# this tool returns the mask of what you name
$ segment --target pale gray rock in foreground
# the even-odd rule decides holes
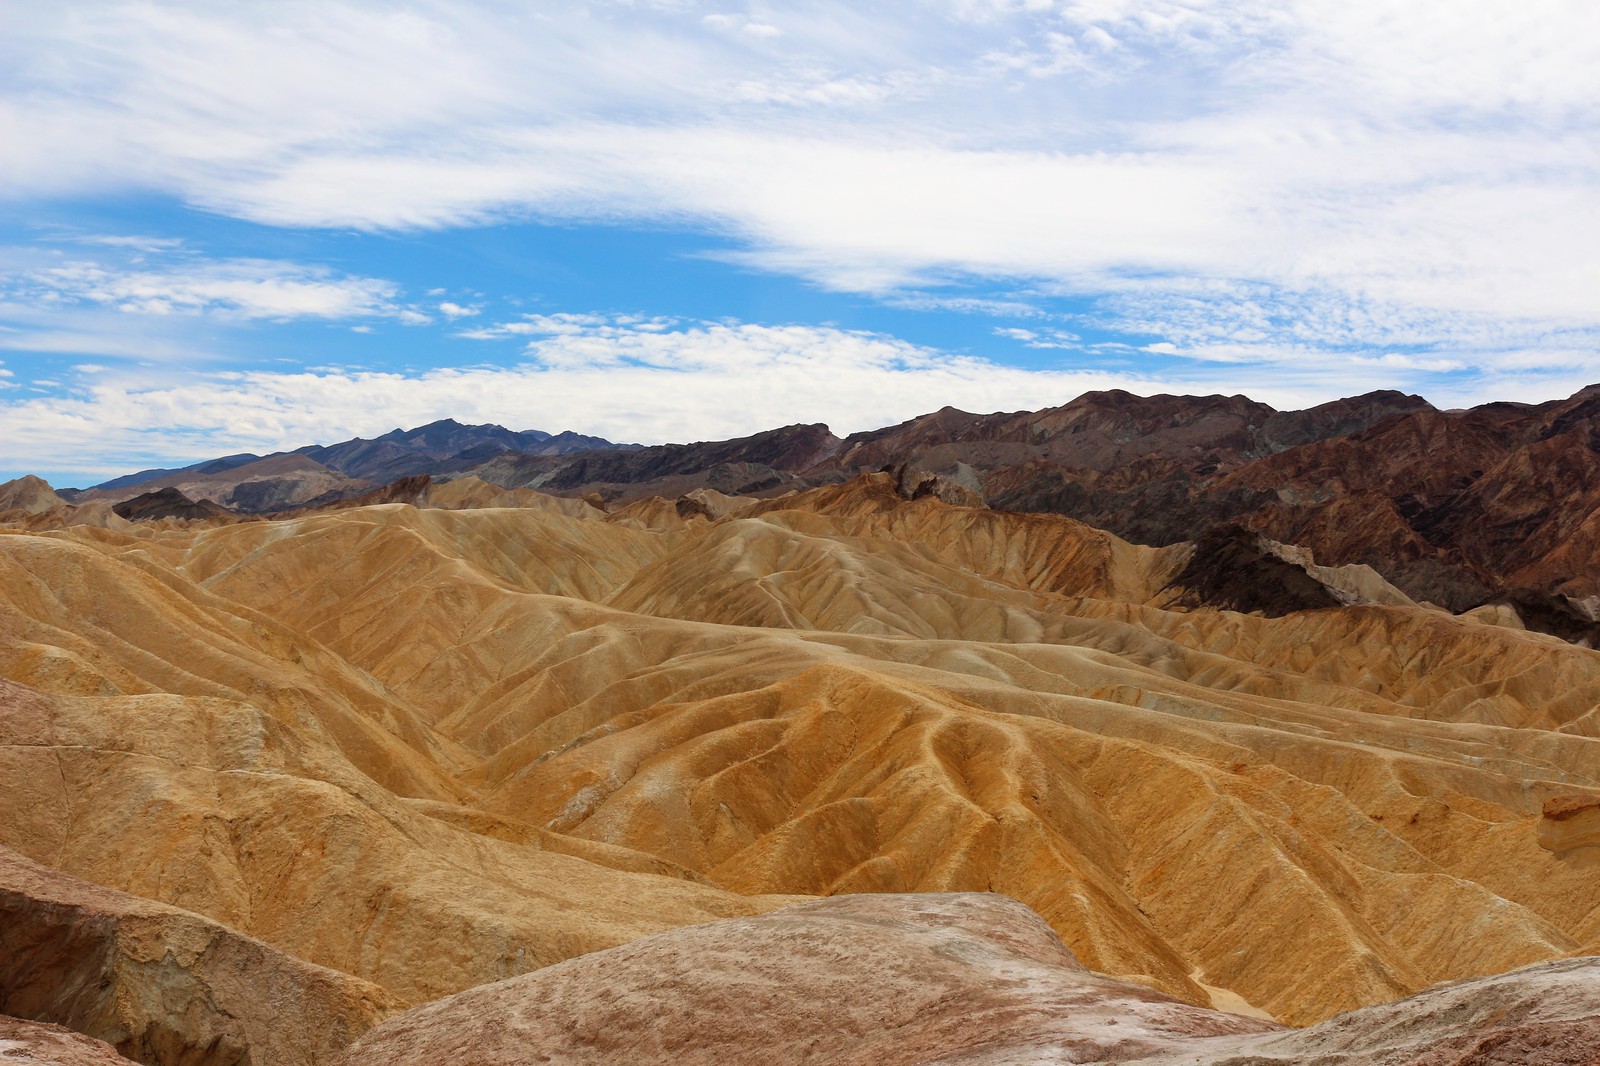
[[[378,1025],[346,1053],[343,1066],[502,1066],[541,1062],[736,1066],[801,1062],[823,1066],[1043,1066],[1047,1064],[1136,1063],[1142,1066],[1592,1066],[1600,1062],[1600,958],[1578,958],[1546,962],[1507,974],[1440,986],[1395,1003],[1357,1010],[1304,1030],[1193,1006],[1144,987],[1086,971],[1037,914],[1003,895],[969,894],[839,896],[774,912],[670,931],[418,1007]]]
[[[120,1057],[108,1044],[54,1024],[36,1022],[0,1015],[0,1062],[8,1066],[126,1066],[127,1060]]]

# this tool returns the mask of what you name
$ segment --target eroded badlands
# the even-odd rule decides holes
[[[1271,617],[1205,607],[1186,587],[1203,546],[1140,547],[1063,517],[999,512],[906,495],[888,473],[763,501],[698,491],[690,502],[647,499],[611,510],[522,490],[314,511],[273,521],[101,520],[0,533],[0,817],[6,950],[0,1012],[69,1025],[146,1062],[325,1062],[383,1017],[348,1062],[522,1062],[618,1040],[629,1061],[786,1061],[851,1062],[1519,1062],[1424,1056],[1447,1040],[1500,1039],[1509,1022],[1416,1002],[1405,1026],[1364,1012],[1348,1031],[1438,1033],[1392,1058],[1309,1025],[1451,982],[1522,971],[1504,1004],[1564,988],[1548,1031],[1581,1048],[1592,963],[1552,961],[1600,954],[1600,656],[1487,609],[1457,616],[1410,598],[1364,567],[1325,568],[1267,545],[1251,557],[1328,604]],[[643,1019],[696,1009],[645,994],[654,959],[710,958],[700,992],[731,1013],[742,1000],[741,954],[817,978],[817,1025],[859,1005],[861,1042],[750,1028],[743,1048],[637,1033]],[[241,951],[297,1017],[339,1018],[338,1048],[251,1037],[251,1011],[231,1008],[232,1030],[190,1015],[155,1029],[139,1005],[220,981]],[[1038,1023],[1037,1041],[980,1047],[940,1036],[950,1004],[879,976],[943,966],[951,987],[985,993],[999,1033]],[[52,1007],[39,982],[92,969],[125,991]],[[479,1049],[468,1029],[499,1011],[530,1034],[516,1055]],[[999,893],[1032,910],[982,895],[906,903],[854,893]],[[897,1010],[925,1020],[923,1044],[892,1039]],[[541,1022],[552,989],[582,1006]],[[986,906],[1013,910],[963,926]]]

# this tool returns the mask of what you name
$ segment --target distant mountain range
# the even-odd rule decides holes
[[[767,497],[848,480],[862,473],[897,467],[929,471],[997,509],[1066,515],[1138,543],[1160,546],[1188,541],[1225,546],[1237,564],[1238,530],[1310,550],[1321,565],[1367,564],[1410,597],[1458,612],[1487,604],[1509,604],[1529,623],[1572,639],[1592,640],[1600,628],[1600,385],[1542,404],[1497,403],[1443,412],[1417,396],[1382,390],[1297,411],[1281,411],[1242,396],[1138,396],[1122,391],[1090,392],[1062,406],[1031,412],[976,414],[947,408],[889,427],[838,438],[823,424],[793,425],[730,440],[649,446],[625,445],[574,433],[553,434],[442,420],[423,427],[268,456],[232,455],[174,470],[145,471],[64,496],[75,503],[122,502],[163,488],[243,514],[270,514],[359,500],[416,498],[415,485],[383,495],[384,486],[411,477],[442,481],[468,476],[501,489],[532,489],[612,507],[653,496],[677,499],[702,488],[731,496]],[[1219,573],[1212,577],[1238,591],[1238,580]],[[139,506],[161,515],[171,501]]]
[[[147,470],[117,478],[81,491],[64,490],[62,496],[75,502],[119,501],[161,489],[175,488],[192,500],[208,500],[241,514],[262,514],[354,497],[399,479],[420,474],[438,477],[469,470],[507,452],[522,456],[554,456],[591,449],[626,452],[637,447],[570,432],[512,431],[497,425],[464,425],[449,418],[410,430],[397,429],[373,439],[359,438],[330,445],[313,445],[265,456],[249,453],[234,454],[179,468]]]

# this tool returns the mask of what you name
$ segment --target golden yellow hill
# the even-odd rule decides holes
[[[184,907],[417,1002],[679,925],[767,911],[802,896],[860,892],[996,891],[1033,906],[1089,968],[1141,981],[1196,1004],[1244,1002],[1295,1025],[1448,981],[1600,948],[1600,846],[1541,847],[1545,801],[1600,799],[1600,654],[1546,637],[1408,605],[1347,607],[1270,617],[1159,606],[1186,548],[1144,549],[1068,520],[901,500],[882,475],[773,501],[642,502],[605,518],[561,505],[432,509],[396,503],[212,528],[67,528],[0,535],[0,675],[33,689],[14,697],[37,709],[0,715],[1,844],[99,883]]]

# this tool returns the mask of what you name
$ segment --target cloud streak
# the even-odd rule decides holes
[[[0,248],[0,348],[39,353],[78,353],[138,360],[215,362],[228,354],[197,340],[197,332],[183,320],[205,320],[207,326],[243,327],[264,322],[394,320],[403,325],[427,324],[434,320],[400,300],[400,286],[386,279],[340,273],[320,265],[251,258],[210,258],[182,246],[182,242],[139,237],[96,236],[65,238],[34,247]],[[93,258],[61,253],[58,244],[97,246],[104,251]]]
[[[158,269],[123,269],[89,261],[77,261],[36,270],[13,280],[13,291],[22,298],[45,302],[93,304],[132,314],[157,315],[215,315],[244,319],[342,318],[399,314],[393,303],[398,287],[381,279],[337,276],[323,268],[260,260],[230,260],[191,263]]]

